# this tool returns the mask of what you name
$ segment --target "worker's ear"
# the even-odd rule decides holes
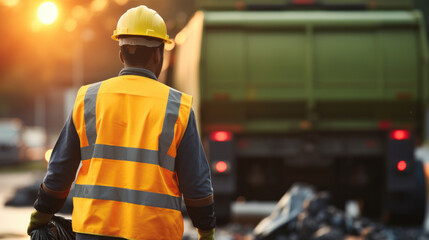
[[[163,63],[163,47],[159,47],[153,52],[152,56],[152,60],[155,65],[154,66],[155,68],[153,69],[156,76],[159,77],[160,74],[162,69]]]
[[[124,64],[124,61],[121,50],[119,52],[119,57],[122,64]]]
[[[159,48],[157,48],[155,52],[153,54],[154,61],[157,65],[158,64],[162,61],[162,57],[161,54],[162,50]]]

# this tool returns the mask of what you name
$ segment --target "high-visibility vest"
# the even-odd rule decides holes
[[[126,75],[113,78],[87,86],[80,87],[73,110],[73,120],[80,140],[82,164],[76,179],[73,202],[74,208],[72,219],[73,231],[80,233],[120,237],[130,239],[182,239],[183,231],[183,218],[181,214],[181,194],[175,169],[176,150],[187,127],[193,98],[152,79],[131,75]]]

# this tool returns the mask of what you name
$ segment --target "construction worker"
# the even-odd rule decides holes
[[[164,44],[170,42],[163,19],[153,10],[143,6],[130,9],[122,15],[118,22],[112,38],[120,43],[120,59],[124,66],[118,76],[104,81],[81,87],[78,92],[73,111],[66,123],[54,148],[46,176],[43,180],[27,232],[29,234],[35,229],[47,224],[53,215],[61,209],[71,188],[75,176],[72,223],[77,239],[182,239],[183,231],[183,218],[181,212],[182,194],[189,215],[201,239],[214,239],[215,220],[213,194],[208,163],[198,134],[195,118],[192,108],[192,97],[156,81],[162,69]]]

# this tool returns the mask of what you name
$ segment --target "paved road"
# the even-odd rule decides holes
[[[28,224],[30,215],[33,210],[33,207],[8,207],[4,206],[6,201],[11,198],[14,194],[16,188],[24,186],[31,184],[43,174],[42,172],[22,172],[20,173],[1,173],[0,176],[0,239],[5,240],[10,240],[29,239],[26,233],[26,228]]]

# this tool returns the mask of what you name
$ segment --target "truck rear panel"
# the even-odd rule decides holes
[[[315,129],[376,129],[382,120],[392,121],[395,127],[416,126],[415,120],[421,109],[419,102],[426,97],[426,93],[423,79],[426,71],[422,59],[426,58],[424,46],[424,37],[420,28],[421,16],[416,12],[285,12],[209,12],[205,14],[200,76],[201,80],[202,121],[208,124],[221,122],[241,125],[248,131],[268,130],[267,125],[274,131],[301,130],[303,120],[308,120]]]

